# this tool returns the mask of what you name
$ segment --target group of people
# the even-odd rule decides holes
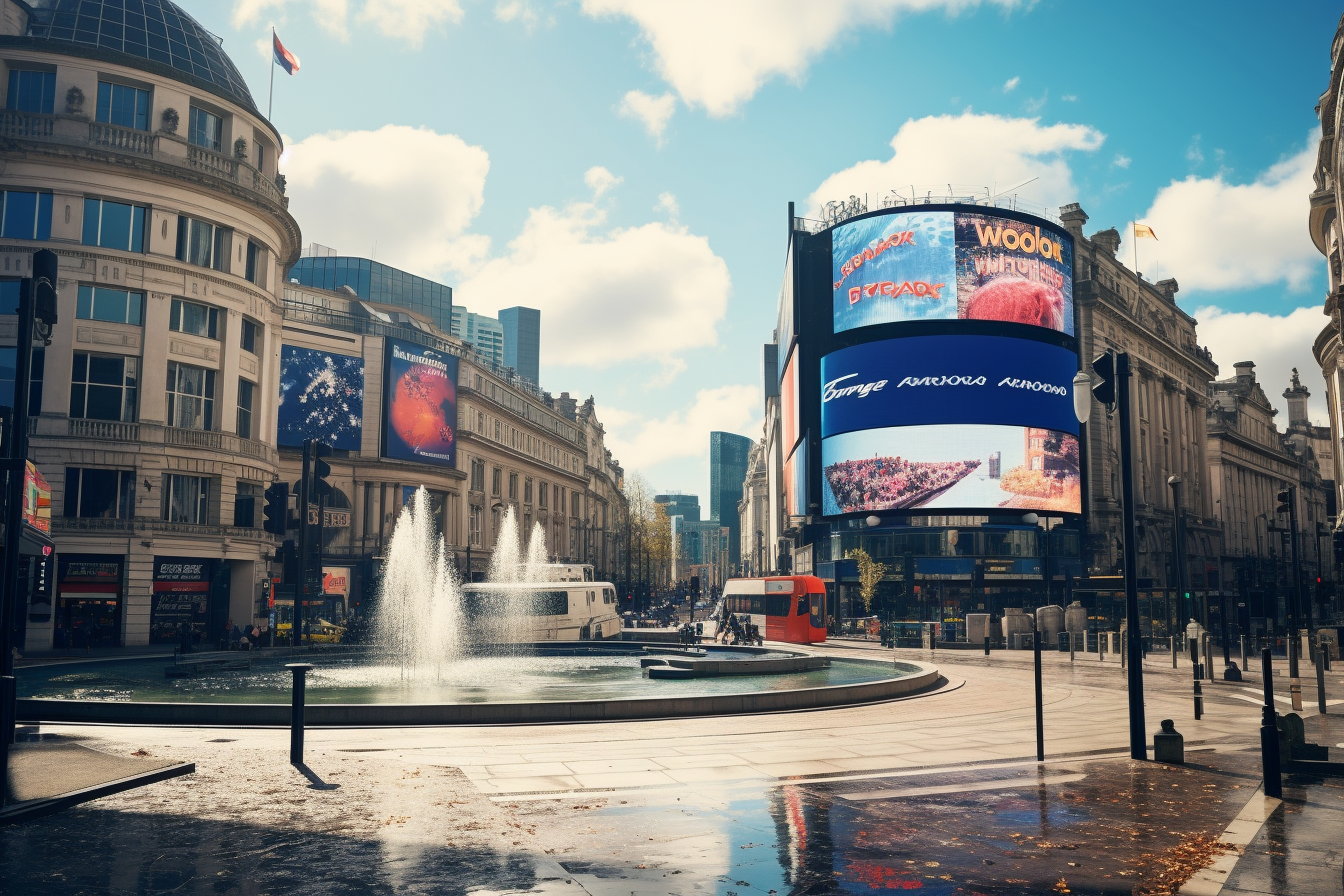
[[[722,643],[732,645],[763,645],[763,636],[759,626],[755,625],[749,616],[726,613],[726,619],[719,625],[718,640]]]
[[[54,648],[59,650],[78,649],[84,649],[87,653],[95,646],[101,646],[103,631],[96,618],[83,625],[81,620],[76,620],[70,629],[66,629],[61,621],[57,621],[54,633],[53,642]]]
[[[916,462],[897,457],[878,457],[869,459],[843,461],[825,467],[825,475],[837,502],[843,512],[890,509],[918,506],[932,494],[957,482],[979,466],[980,460],[936,462]]]
[[[226,628],[226,634],[222,640],[221,649],[248,651],[260,645],[261,631],[255,624],[245,628],[241,628],[229,619]]]

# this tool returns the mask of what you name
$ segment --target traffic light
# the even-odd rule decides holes
[[[33,253],[33,295],[35,315],[36,320],[48,328],[54,327],[57,321],[58,256],[53,251],[44,249]]]
[[[698,595],[700,592],[700,580],[698,575],[694,575],[690,577],[690,589],[692,593]]]
[[[1333,540],[1334,558],[1336,564],[1344,564],[1344,531],[1337,531],[1333,533]]]
[[[333,451],[332,447],[327,443],[315,440],[313,444],[313,484],[315,496],[321,499],[331,496],[332,487],[326,479],[331,473],[331,467],[323,458],[331,456]]]
[[[1292,508],[1292,494],[1293,490],[1291,487],[1277,492],[1276,497],[1278,504],[1276,511],[1277,514],[1289,513]]]
[[[1092,369],[1096,376],[1092,389],[1094,397],[1100,402],[1110,408],[1116,404],[1116,361],[1114,353],[1108,351],[1097,355],[1093,362]]]
[[[264,512],[265,520],[263,526],[264,530],[283,537],[287,528],[288,486],[285,482],[276,482],[267,488],[264,496],[265,500]]]

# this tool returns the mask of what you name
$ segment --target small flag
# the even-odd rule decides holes
[[[1156,240],[1157,238],[1152,228],[1145,224],[1135,223],[1133,226],[1134,238],[1150,238]]]
[[[286,70],[288,74],[292,75],[300,69],[300,62],[298,58],[284,47],[273,30],[273,40],[274,62]]]

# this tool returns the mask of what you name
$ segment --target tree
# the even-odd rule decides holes
[[[865,550],[860,548],[848,555],[857,561],[860,593],[866,613],[872,613],[872,602],[877,590],[877,586],[889,570],[886,565],[875,561]]]

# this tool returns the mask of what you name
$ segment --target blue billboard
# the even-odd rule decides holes
[[[837,226],[832,233],[832,312],[834,333],[880,324],[927,320],[989,320],[1043,327],[1074,336],[1075,330],[1072,288],[1072,239],[1067,233],[1039,220],[1028,221],[969,210],[900,211],[865,217]]]
[[[832,352],[821,359],[821,429],[823,438],[846,432],[900,426],[973,423],[1038,427],[1076,434],[1079,426],[1072,408],[1072,381],[1078,369],[1078,353],[1055,345],[1004,336],[968,335],[915,336],[869,342]]]
[[[362,357],[343,355],[285,344],[281,346],[277,443],[282,446],[300,447],[305,439],[319,439],[338,449],[357,451],[361,448],[364,387],[364,362]]]
[[[457,419],[457,384],[459,360],[457,356],[406,341],[387,338],[385,352],[384,411],[385,417],[383,456],[395,459],[426,462],[450,467],[455,466]]]

